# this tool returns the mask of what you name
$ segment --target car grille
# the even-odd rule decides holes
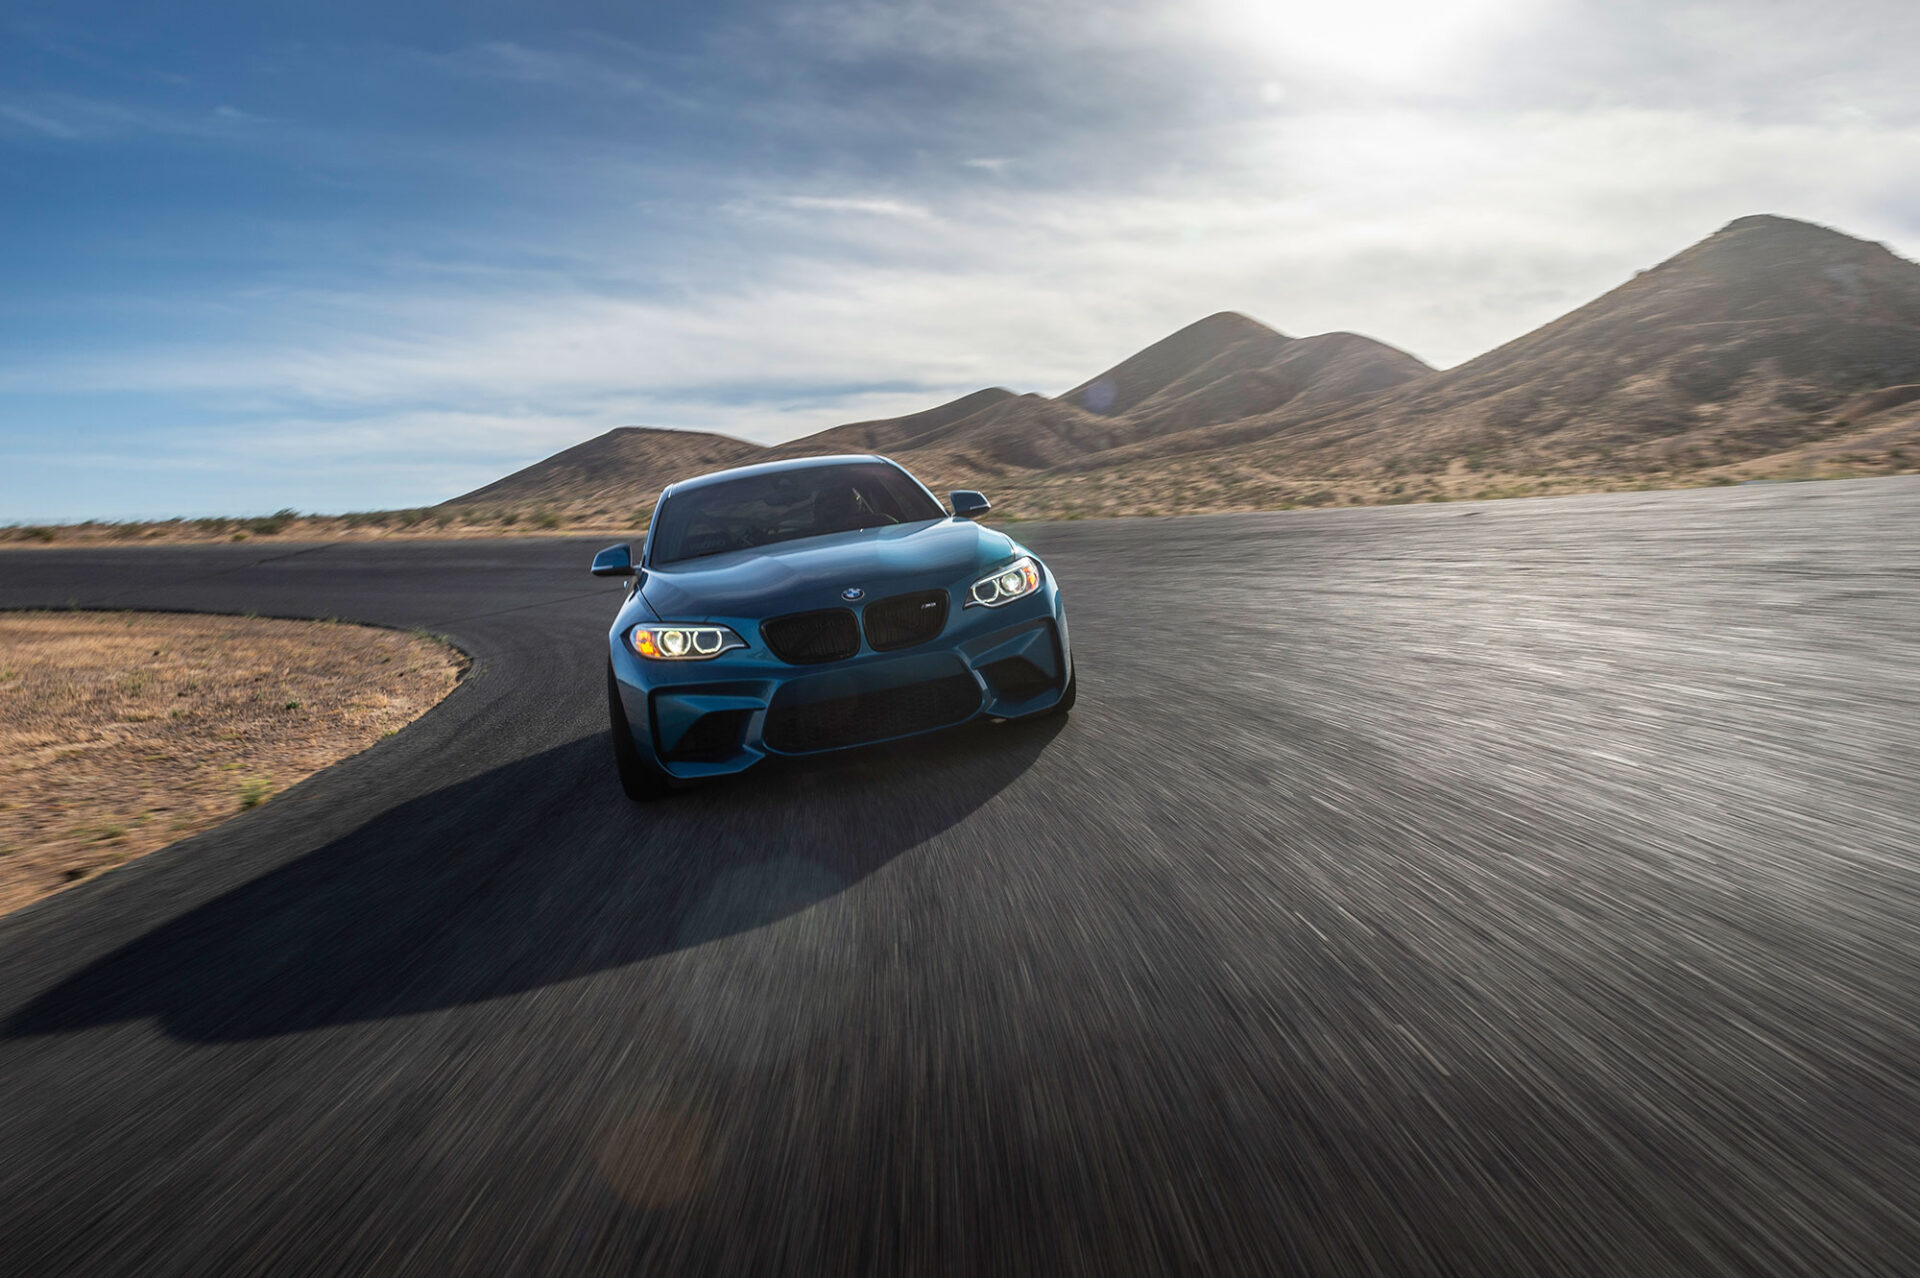
[[[851,610],[837,608],[785,615],[765,621],[761,627],[762,635],[775,655],[789,664],[814,664],[839,660],[852,656],[858,651],[860,640],[859,629]]]
[[[978,685],[969,674],[957,674],[920,683],[807,704],[771,707],[765,720],[764,741],[770,748],[786,753],[801,753],[847,747],[958,723],[976,712],[982,699]]]
[[[943,630],[949,607],[949,596],[945,590],[932,590],[892,596],[872,603],[864,610],[863,621],[867,642],[876,651],[899,649],[931,640]]]

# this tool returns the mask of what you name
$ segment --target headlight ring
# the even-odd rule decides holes
[[[728,627],[700,624],[645,623],[631,628],[628,633],[628,643],[639,656],[652,660],[675,661],[708,660],[729,651],[746,647],[745,641]]]
[[[1041,577],[1040,569],[1031,557],[1024,556],[978,579],[970,586],[965,606],[999,607],[1031,594],[1039,588]]]

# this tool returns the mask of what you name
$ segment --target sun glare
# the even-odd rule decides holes
[[[1218,0],[1225,35],[1302,69],[1320,69],[1377,82],[1405,81],[1433,71],[1470,47],[1473,41],[1530,6],[1527,0],[1451,0],[1426,4],[1416,0],[1346,0],[1334,3],[1293,0]]]

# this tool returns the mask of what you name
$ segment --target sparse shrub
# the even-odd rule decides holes
[[[499,516],[499,521],[502,526],[510,527],[517,523],[519,516],[519,512],[514,510],[509,509],[501,512]]]
[[[244,782],[240,789],[240,804],[245,809],[251,809],[264,802],[271,792],[272,786],[270,779],[262,777],[253,777]]]
[[[557,513],[550,511],[541,511],[535,517],[535,527],[545,530],[557,529],[562,526],[562,518]]]
[[[249,522],[248,529],[258,535],[276,535],[283,531],[299,515],[291,509],[283,509],[269,516],[254,519]]]

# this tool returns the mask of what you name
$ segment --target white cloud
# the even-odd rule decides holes
[[[77,142],[99,142],[139,135],[157,135],[218,140],[248,137],[252,129],[266,122],[264,118],[224,104],[206,112],[58,93],[43,93],[0,103],[0,120],[10,123],[15,130],[49,139]]]
[[[279,283],[233,304],[263,317],[249,336],[78,349],[58,358],[0,355],[0,390],[49,395],[129,391],[183,397],[245,420],[263,455],[292,467],[382,456],[441,496],[613,425],[684,426],[773,442],[850,420],[895,415],[992,383],[1055,394],[1184,322],[1237,308],[1293,334],[1350,328],[1451,365],[1549,321],[1743,213],[1780,212],[1920,251],[1920,111],[1905,77],[1919,10],[1891,4],[1846,7],[1820,22],[1798,5],[1585,5],[1556,0],[1487,0],[1447,13],[1381,0],[1307,29],[1287,24],[1288,7],[1221,0],[1123,7],[1095,23],[1080,9],[999,2],[982,11],[916,1],[818,5],[769,36],[797,80],[745,110],[816,149],[781,172],[647,171],[589,146],[516,161],[516,179],[580,193],[577,223],[461,241],[456,226],[417,260],[383,260],[351,288]],[[631,49],[494,43],[441,56],[455,74],[621,95],[654,88]],[[889,80],[859,60],[888,58],[985,88],[916,114],[852,95]],[[51,138],[106,128],[114,116],[37,99],[0,105],[0,117]],[[1398,52],[1357,67],[1371,23],[1407,23]],[[234,449],[243,435],[225,428],[179,445]],[[700,232],[675,238],[657,229],[677,217]],[[460,449],[460,474],[425,453]]]
[[[633,68],[634,51],[627,47],[591,49],[535,47],[510,41],[490,41],[463,47],[428,59],[435,65],[460,75],[569,90],[635,95],[653,89],[652,80]]]
[[[637,298],[579,285],[596,267],[612,279],[635,245],[608,241],[594,260],[574,245],[563,271],[470,280],[422,273],[411,292],[283,293],[276,309],[301,315],[301,327],[264,341],[135,350],[0,367],[0,386],[17,392],[108,391],[180,392],[327,407],[330,420],[305,437],[347,436],[341,414],[428,403],[469,414],[507,403],[532,407],[510,421],[573,422],[575,431],[631,422],[722,429],[764,442],[834,424],[881,402],[902,412],[988,383],[1055,393],[1181,324],[1217,309],[1240,309],[1295,335],[1338,328],[1362,331],[1444,365],[1475,355],[1577,305],[1739,215],[1766,210],[1805,217],[1899,244],[1899,229],[1875,211],[1915,193],[1920,131],[1855,124],[1751,124],[1671,111],[1530,112],[1496,119],[1395,109],[1293,115],[1243,127],[1202,193],[1169,181],[1125,200],[1071,193],[952,193],[941,217],[884,198],[766,195],[758,203],[900,223],[901,234],[880,240],[834,224],[760,253],[757,268],[725,286]]]
[[[932,219],[930,211],[918,205],[888,198],[860,197],[839,197],[795,195],[780,197],[777,202],[791,208],[810,211],[852,213],[923,221]]]

